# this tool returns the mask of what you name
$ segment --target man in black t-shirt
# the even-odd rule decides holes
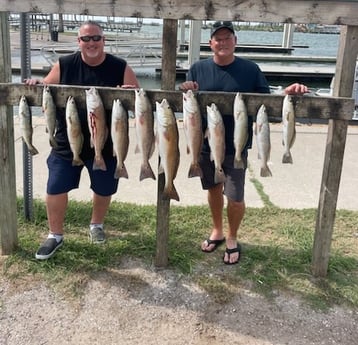
[[[248,130],[249,138],[246,146],[241,153],[242,159],[245,163],[245,167],[240,169],[234,168],[234,159],[235,151],[233,142],[234,132],[234,117],[230,114],[222,114],[225,130],[225,158],[222,166],[227,178],[224,183],[216,183],[214,178],[215,168],[210,156],[210,148],[206,139],[204,142],[200,162],[203,173],[201,180],[203,189],[208,190],[208,201],[212,217],[213,227],[210,235],[201,245],[202,252],[211,253],[220,245],[226,242],[226,248],[223,258],[223,262],[230,265],[238,263],[240,258],[240,246],[237,240],[237,233],[245,212],[244,189],[247,160],[247,149],[251,147],[252,137],[252,119],[250,115]],[[188,90],[209,91],[238,92],[269,93],[269,87],[265,78],[257,64],[234,55],[237,40],[232,22],[227,21],[213,23],[211,38],[209,42],[214,57],[194,63],[189,70],[187,81],[180,85],[180,89],[184,91]],[[306,85],[294,83],[285,89],[286,94],[302,94],[308,92]],[[224,236],[223,221],[223,212],[224,200],[223,195],[227,196],[227,212],[228,224],[227,237]],[[207,128],[206,117],[202,116],[203,130]]]

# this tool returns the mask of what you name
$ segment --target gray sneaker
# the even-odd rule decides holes
[[[54,238],[47,238],[43,244],[40,247],[36,253],[35,258],[39,260],[45,260],[50,258],[55,254],[56,250],[60,248],[63,244],[63,239],[59,242]]]
[[[90,228],[89,233],[90,241],[93,243],[97,244],[101,244],[105,242],[105,233],[102,227],[95,226],[97,227]]]

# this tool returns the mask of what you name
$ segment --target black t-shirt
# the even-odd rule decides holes
[[[190,69],[188,75],[188,80],[198,82],[200,91],[214,91],[252,93],[270,93],[269,86],[265,77],[257,64],[251,61],[236,56],[235,59],[231,64],[224,66],[217,65],[212,58],[201,60],[193,64]],[[230,114],[222,114],[225,128],[225,140],[226,154],[235,154],[234,141],[234,117]],[[251,149],[253,132],[252,127],[253,121],[251,116],[249,116],[249,138],[246,147]],[[210,152],[210,148],[207,139],[204,139],[203,152]],[[206,116],[202,116],[203,124],[203,130],[205,133],[207,126]]]
[[[75,53],[64,57],[59,58],[60,70],[60,84],[67,85],[100,86],[114,87],[123,85],[124,72],[127,64],[125,60],[106,53],[106,57],[102,64],[95,66],[90,66],[83,62],[80,51]],[[55,154],[61,156],[62,158],[72,160],[73,156],[69,144],[67,135],[65,111],[65,106],[57,109],[57,125],[56,140],[58,144],[58,148],[52,149]],[[78,109],[84,141],[81,156],[82,161],[94,158],[94,149],[90,147],[90,136],[87,119],[87,113],[86,109]],[[111,137],[109,134],[102,153],[104,158],[108,158],[113,157],[113,147]],[[111,111],[107,110],[107,125],[110,134],[111,115]]]

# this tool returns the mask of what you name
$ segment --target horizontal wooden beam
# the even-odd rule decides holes
[[[327,97],[309,96],[294,96],[296,118],[302,118],[351,120],[353,115],[354,107],[354,99],[350,98],[336,97]],[[0,83],[0,105],[17,105],[21,96],[25,95],[30,106],[41,106],[43,85],[29,86],[24,84],[6,83]],[[249,115],[255,115],[261,104],[265,104],[270,117],[281,117],[281,111],[283,99],[283,95],[243,93]],[[78,108],[86,108],[85,91],[88,87],[80,86],[58,85],[50,85],[51,89],[56,105],[60,107],[65,107],[67,99],[70,95],[75,98]],[[205,112],[206,106],[214,102],[223,114],[231,114],[235,95],[235,93],[219,92],[198,92],[197,97],[202,111]],[[112,105],[114,99],[120,99],[122,103],[127,110],[134,111],[135,92],[132,90],[107,87],[97,87],[106,109],[111,109]],[[175,112],[182,112],[182,99],[183,93],[179,91],[155,90],[146,90],[146,91],[155,111],[155,101],[161,102],[163,98],[166,98]]]
[[[214,0],[210,1],[204,0],[172,0],[168,1],[146,0],[63,0],[59,1],[39,0],[28,1],[20,0],[0,0],[0,11],[7,11],[16,13],[25,12],[34,13],[73,14],[99,16],[130,17],[202,20],[222,20],[291,23],[305,23],[351,25],[357,25],[358,1],[330,1],[318,0],[314,1],[302,0],[272,0],[268,1],[258,0],[227,1],[223,0]]]

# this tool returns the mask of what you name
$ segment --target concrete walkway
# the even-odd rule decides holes
[[[281,164],[283,151],[281,125],[271,123],[271,157],[269,165],[273,176],[264,178],[259,176],[260,162],[257,158],[256,142],[254,137],[253,148],[249,152],[249,163],[250,167],[248,171],[245,194],[247,207],[262,207],[263,203],[260,196],[251,180],[255,179],[263,185],[263,190],[273,204],[282,208],[317,208],[319,197],[327,133],[327,125],[310,125],[298,123],[296,141],[292,149],[293,164]],[[140,160],[140,155],[134,153],[136,142],[134,124],[130,121],[130,144],[126,164],[130,179],[120,179],[118,192],[113,196],[113,200],[141,204],[157,204],[157,181],[147,179],[139,182]],[[358,200],[356,194],[358,190],[358,161],[357,157],[358,141],[358,126],[349,126],[344,161],[337,207],[341,209],[358,210]],[[207,204],[206,192],[202,190],[199,178],[187,178],[190,160],[186,152],[185,138],[182,126],[182,122],[178,122],[180,141],[180,164],[177,176],[174,182],[180,198],[180,202],[170,201],[172,206],[201,205]],[[47,176],[46,159],[50,151],[47,134],[45,130],[45,119],[41,116],[35,116],[33,120],[34,133],[33,138],[34,145],[40,153],[33,157],[33,197],[43,199],[45,195]],[[18,117],[14,117],[16,166],[16,182],[18,195],[23,196],[23,181],[22,142]],[[90,201],[92,193],[89,187],[89,179],[85,168],[82,174],[80,189],[70,192],[70,198],[75,200]],[[156,150],[151,160],[153,170],[157,172],[158,158]]]

